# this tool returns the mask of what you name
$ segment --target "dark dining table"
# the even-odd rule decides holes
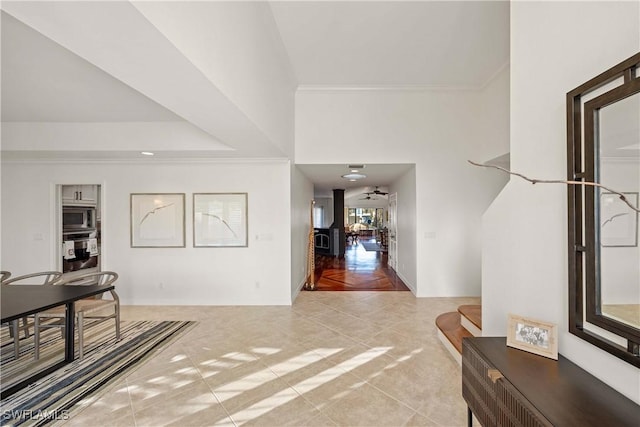
[[[59,285],[6,285],[0,287],[0,310],[1,323],[6,323],[65,304],[65,355],[64,360],[46,368],[23,380],[2,390],[0,398],[4,399],[19,390],[65,365],[73,361],[75,352],[74,343],[75,316],[73,303],[78,300],[101,294],[114,289],[115,285],[85,285],[79,286]]]

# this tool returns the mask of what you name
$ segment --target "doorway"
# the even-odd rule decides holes
[[[371,208],[344,207],[345,225],[345,247],[344,258],[318,254],[316,258],[315,281],[316,289],[322,291],[410,291],[398,276],[390,263],[392,259],[396,262],[395,247],[395,225],[397,196],[389,199],[389,205],[384,208],[375,207]],[[394,256],[390,256],[391,235],[394,236],[393,246]],[[394,209],[391,213],[388,208]]]
[[[55,243],[56,251],[56,270],[61,271],[66,275],[71,276],[101,271],[102,245],[101,227],[102,223],[101,200],[102,188],[101,184],[59,184],[55,188],[57,226]]]
[[[416,197],[415,164],[317,164],[295,164],[313,186],[313,199],[315,203],[313,226],[317,229],[337,230],[344,234],[334,241],[344,244],[343,239],[347,238],[344,252],[331,257],[316,260],[315,283],[321,282],[320,290],[330,281],[332,286],[326,290],[354,290],[360,278],[366,283],[362,290],[378,288],[375,281],[384,277],[390,278],[393,288],[399,281],[403,282],[402,288],[414,284],[404,280],[415,280],[415,243],[416,213],[407,209],[414,209]],[[337,214],[334,202],[334,190],[343,190],[345,204],[337,212],[344,212],[344,222],[335,219]],[[357,244],[353,244],[349,226],[358,222],[363,229],[358,231]],[[409,221],[402,224],[402,244],[397,243],[397,221]],[[390,191],[395,192],[395,203],[390,207],[394,212],[388,213]],[[372,274],[377,269],[376,277],[362,278],[353,274]],[[384,251],[376,252],[377,243],[384,243]],[[388,225],[389,218],[394,221],[391,232]],[[361,174],[357,179],[352,179],[350,173]],[[390,233],[393,237],[393,243],[389,238]],[[392,253],[389,261],[389,249]],[[327,270],[345,270],[340,272]],[[398,205],[399,198],[403,204]]]

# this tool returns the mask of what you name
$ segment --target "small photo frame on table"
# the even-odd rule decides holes
[[[600,199],[600,239],[602,247],[636,247],[638,244],[638,214],[634,211],[622,200],[618,194],[607,192],[602,192]],[[631,205],[638,207],[638,192],[625,192],[624,195]]]
[[[131,229],[131,248],[153,248],[185,247],[185,193],[131,193],[130,197]]]
[[[510,314],[508,316],[507,346],[515,348],[556,360],[558,359],[557,325],[555,324]]]
[[[248,247],[247,193],[193,193],[193,243],[194,247]]]

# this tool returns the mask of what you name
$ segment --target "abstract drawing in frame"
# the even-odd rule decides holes
[[[150,248],[185,247],[185,193],[131,193],[130,198],[131,228],[131,248]]]
[[[194,247],[248,247],[248,238],[247,193],[195,193],[193,197],[193,219]]]
[[[625,203],[621,200],[619,195],[614,193],[602,192],[600,200],[600,238],[602,247],[633,247],[637,246],[638,240],[638,213],[634,211]],[[634,206],[638,206],[638,192],[625,192],[623,196]]]

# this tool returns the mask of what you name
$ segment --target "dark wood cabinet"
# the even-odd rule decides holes
[[[478,337],[463,339],[462,366],[462,393],[469,409],[483,426],[581,426],[640,426],[640,406],[560,355],[557,361],[506,346],[506,337]]]

